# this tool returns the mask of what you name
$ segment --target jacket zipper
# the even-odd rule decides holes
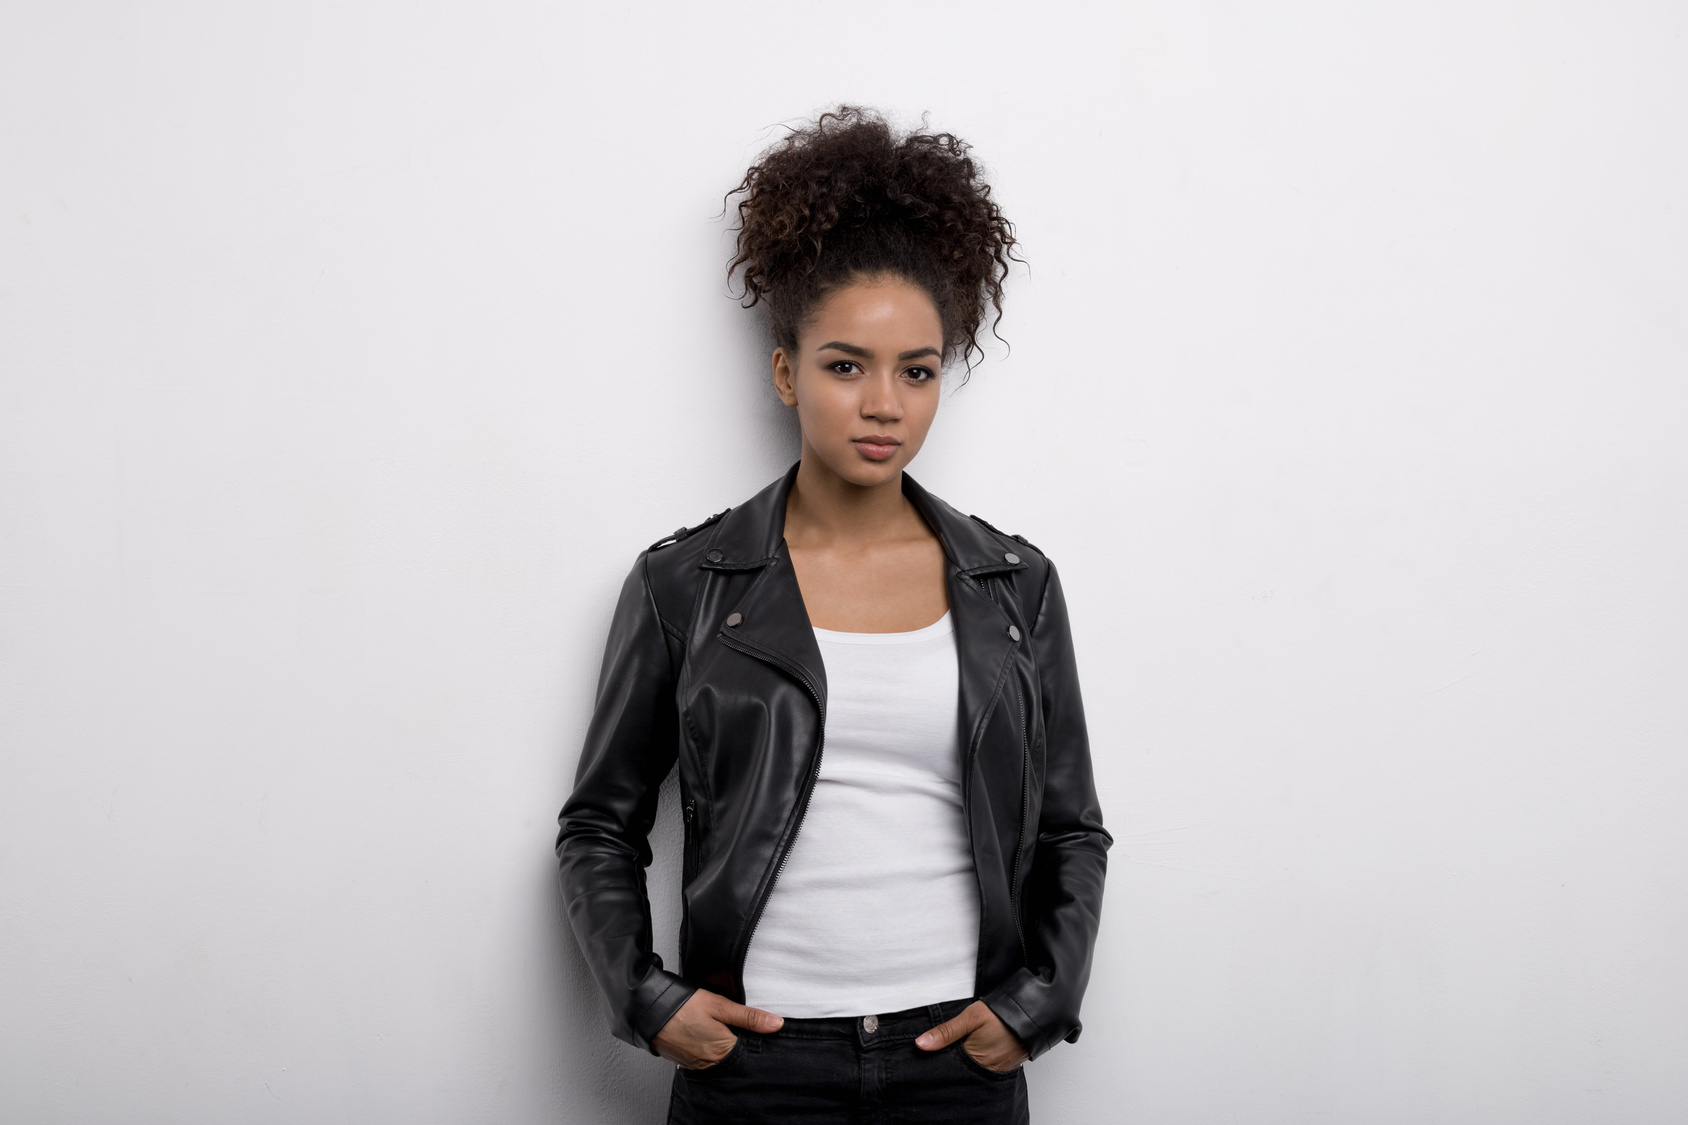
[[[1010,910],[1023,964],[1029,962],[1018,904],[1018,872],[1022,857],[1029,802],[1029,736],[1024,698],[1016,684],[1015,691],[1022,735],[1022,776],[1020,818],[1014,857],[1011,867],[1010,890]],[[972,842],[971,797],[971,763],[978,747],[976,743],[970,747],[965,763],[963,794],[964,813],[971,846]],[[996,603],[1000,603],[993,590],[983,577],[974,576],[974,580],[979,590]],[[977,872],[982,908],[985,897],[982,874]],[[981,940],[983,935],[984,918],[981,910]]]
[[[688,882],[696,873],[695,851],[696,847],[695,831],[696,805],[695,800],[686,800],[682,811],[684,826],[683,855],[683,880]],[[680,947],[683,951],[689,943],[689,907],[683,894],[681,898],[682,915],[680,933]]]
[[[789,859],[790,852],[801,830],[819,774],[824,747],[825,727],[825,706],[818,691],[802,670],[760,648],[735,638],[723,638],[728,645],[775,665],[802,684],[815,702],[821,723],[813,762],[801,796],[795,825],[785,843],[773,876],[755,908],[748,935],[736,961],[735,974],[742,992],[744,964],[748,955],[748,950],[772,892]]]
[[[1010,906],[1023,963],[1028,960],[1018,901],[1019,889],[1018,874],[1022,857],[1029,803],[1029,738],[1027,714],[1023,695],[1016,685],[1016,697],[1019,708],[1022,737],[1022,776],[1019,826],[1013,863],[1011,869],[1010,896]]]

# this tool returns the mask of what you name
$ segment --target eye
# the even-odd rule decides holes
[[[919,366],[908,368],[904,373],[905,377],[918,384],[926,383],[936,378],[936,374],[930,368]]]
[[[855,373],[859,369],[857,364],[852,361],[846,360],[839,360],[827,365],[827,370],[839,375],[846,375]]]

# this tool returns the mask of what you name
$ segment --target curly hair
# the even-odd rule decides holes
[[[798,334],[826,296],[857,279],[892,274],[922,287],[933,300],[943,325],[946,359],[962,357],[971,372],[988,306],[995,309],[992,331],[1001,320],[1004,284],[1017,245],[1012,224],[1003,216],[964,141],[949,133],[897,134],[880,113],[856,106],[842,106],[795,130],[763,154],[728,197],[739,196],[736,255],[728,266],[729,277],[741,272],[745,307],[763,305],[777,344],[795,351]]]

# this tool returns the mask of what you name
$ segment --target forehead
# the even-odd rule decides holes
[[[942,324],[936,306],[923,288],[898,278],[884,278],[853,282],[829,295],[815,310],[808,333],[816,343],[843,338],[858,343],[857,336],[891,338],[923,345],[940,346],[942,342]]]

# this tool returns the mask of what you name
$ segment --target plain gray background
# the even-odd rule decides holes
[[[1654,1123],[1688,1115],[1688,862],[1685,229],[1688,64],[1682,4],[1411,3],[835,4],[191,4],[7,4],[0,27],[0,1117],[19,1122],[657,1122],[669,1068],[612,1041],[557,906],[551,852],[619,579],[645,544],[749,496],[792,457],[754,320],[725,295],[721,197],[784,120],[857,99],[972,139],[1026,245],[999,348],[944,408],[916,475],[942,496],[1038,543],[1061,564],[1072,604],[1106,813],[1118,837],[1084,1038],[1031,1066],[1040,1123]],[[673,948],[674,823],[665,819],[657,875],[663,943]]]

